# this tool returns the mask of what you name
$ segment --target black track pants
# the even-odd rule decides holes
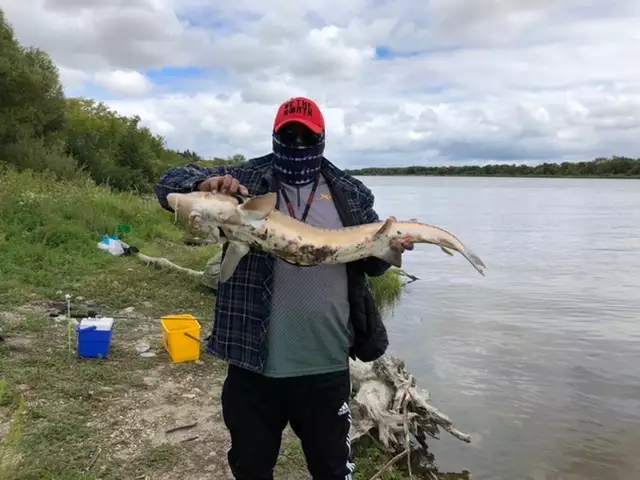
[[[271,480],[280,449],[282,433],[288,422],[300,439],[309,471],[315,480],[351,480],[354,466],[351,460],[349,433],[351,418],[348,403],[350,392],[350,379],[348,370],[334,373],[288,378],[270,378],[230,365],[222,393],[222,410],[225,423],[231,434],[231,445],[228,455],[229,464],[236,480]]]

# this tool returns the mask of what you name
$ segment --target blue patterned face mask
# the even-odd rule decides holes
[[[275,175],[284,183],[295,186],[307,185],[315,180],[321,168],[325,144],[325,137],[324,132],[317,134],[306,128],[299,125],[292,125],[290,129],[288,125],[273,134],[272,139]]]

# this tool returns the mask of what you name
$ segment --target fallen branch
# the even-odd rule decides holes
[[[96,462],[102,451],[102,450],[99,446],[97,450],[97,451],[92,458],[90,462],[87,466],[85,470],[87,472],[89,472],[93,467]]]
[[[403,457],[407,455],[408,455],[409,451],[405,450],[395,456],[384,465],[370,480],[376,480],[380,478],[381,478],[382,473],[398,461]]]
[[[147,265],[153,265],[157,266],[166,267],[186,273],[191,276],[200,278],[204,275],[204,271],[199,271],[184,267],[178,265],[165,258],[161,257],[152,257],[138,252],[136,255],[141,261]]]
[[[419,278],[413,275],[408,273],[402,269],[393,267],[393,271],[394,271],[399,274],[398,275],[406,277],[410,280],[405,283],[407,284],[411,283],[415,281],[419,280]]]
[[[204,269],[200,271],[180,266],[163,257],[152,257],[139,252],[135,254],[145,265],[154,265],[184,272],[191,276],[199,278],[204,285],[214,290],[217,290],[217,282],[220,271],[221,252],[210,259]],[[396,272],[399,275],[409,279],[406,284],[419,280],[419,278],[399,268],[392,267],[392,271]]]
[[[167,434],[174,433],[174,432],[182,430],[194,428],[196,425],[197,427],[198,422],[194,422],[194,423],[178,426],[169,429],[164,432]]]

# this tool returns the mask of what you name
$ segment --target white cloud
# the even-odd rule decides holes
[[[109,104],[126,114],[137,114],[175,148],[194,150],[206,156],[235,154],[259,155],[269,151],[271,123],[279,102],[298,93],[318,100],[327,120],[328,138],[327,155],[341,166],[471,162],[587,160],[600,155],[636,155],[640,146],[640,63],[632,60],[640,54],[640,4],[632,0],[611,0],[605,4],[594,0],[431,0],[423,3],[417,0],[319,0],[307,6],[301,2],[242,0],[214,3],[204,0],[107,0],[97,3],[86,0],[0,0],[1,5],[21,42],[47,49],[59,66],[68,93],[109,92]],[[175,80],[148,72],[161,69],[192,68],[207,71],[204,77]],[[394,54],[395,58],[376,58],[376,46]]]
[[[95,73],[93,77],[95,84],[104,88],[111,93],[116,93],[125,96],[140,96],[150,92],[153,86],[152,82],[139,72],[131,70],[127,71],[119,70],[101,71]]]

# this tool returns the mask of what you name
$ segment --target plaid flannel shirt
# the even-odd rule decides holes
[[[267,253],[252,250],[240,262],[233,276],[227,281],[218,286],[212,333],[207,344],[207,352],[230,363],[249,370],[261,372],[266,359],[266,334],[270,315],[273,256]],[[156,194],[163,209],[172,211],[165,199],[170,192],[189,192],[195,190],[201,182],[213,176],[230,174],[249,190],[249,196],[265,194],[273,189],[271,167],[273,155],[269,154],[235,166],[204,167],[194,164],[172,169],[165,173],[156,187]],[[342,171],[325,159],[321,171],[328,184],[346,226],[378,222],[379,218],[373,207],[374,195],[363,183]],[[390,266],[384,261],[371,257],[355,263],[369,276],[382,275]]]

